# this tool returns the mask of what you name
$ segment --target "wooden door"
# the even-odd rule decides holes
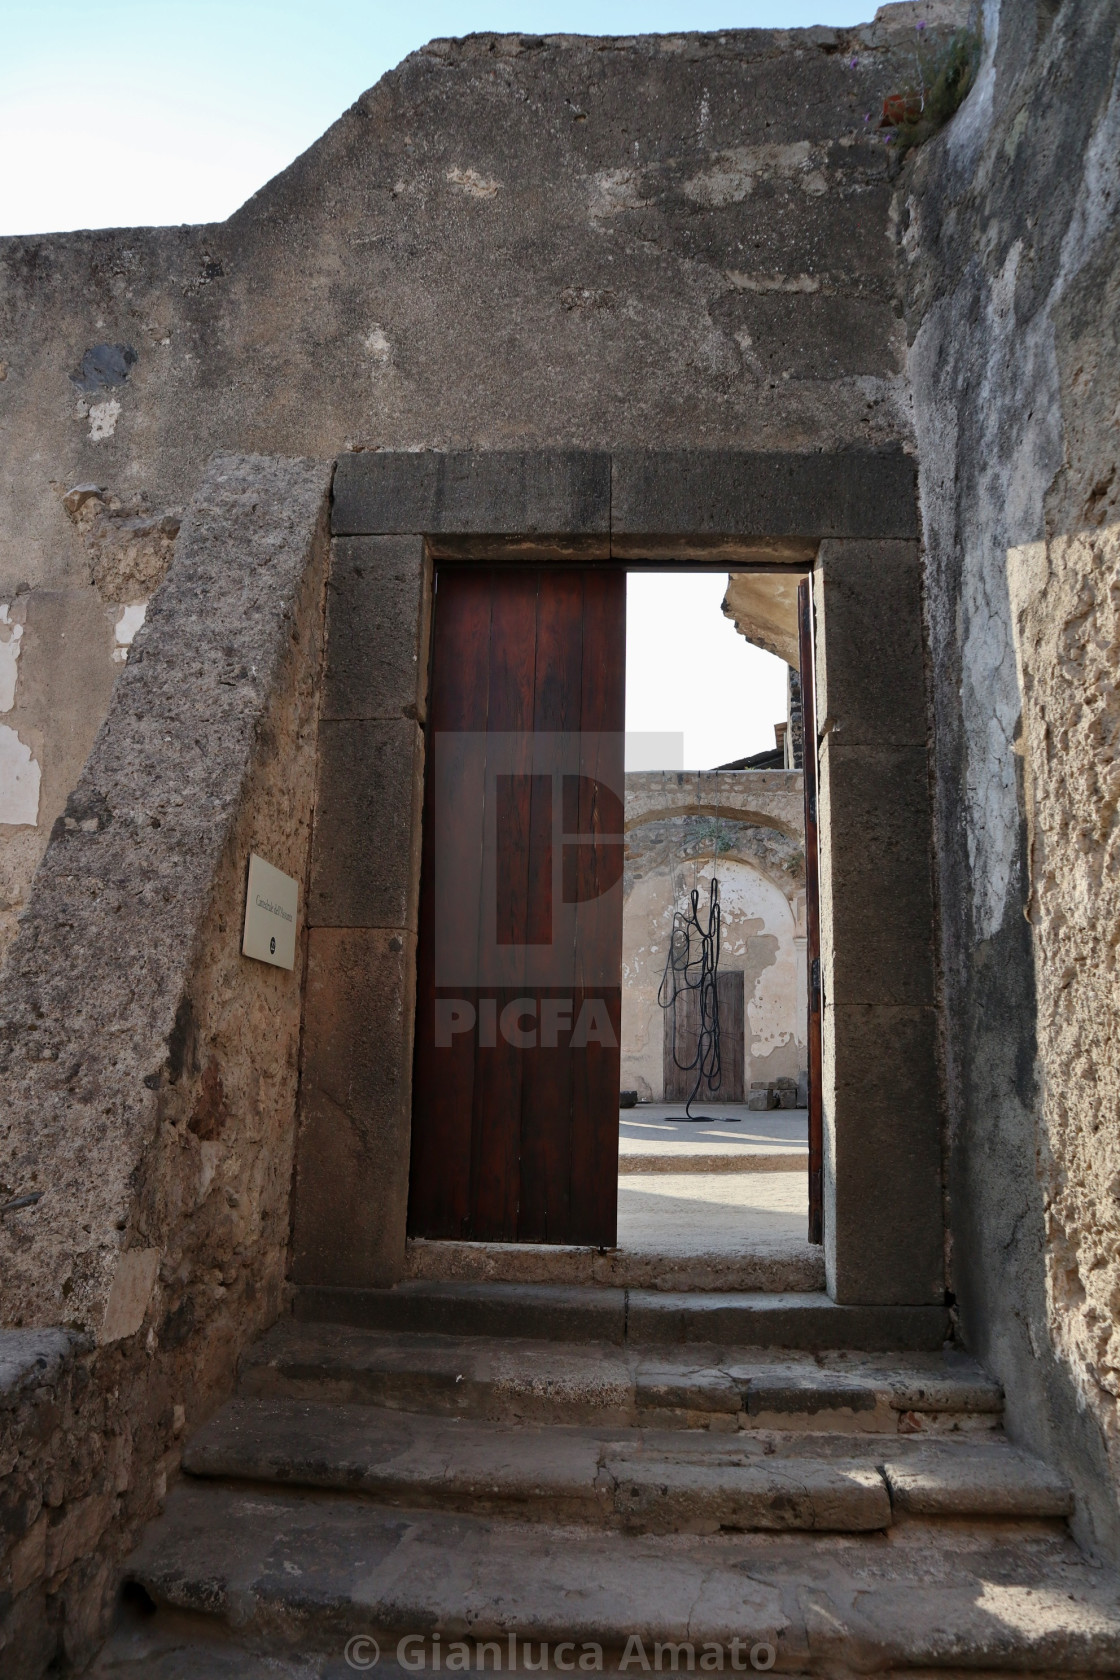
[[[427,744],[409,1213],[409,1234],[422,1237],[612,1245],[616,1241],[624,781],[625,574],[619,569],[483,567],[461,564],[437,571]]]
[[[802,707],[802,742],[805,848],[808,1005],[807,1011],[809,1203],[808,1242],[823,1244],[823,1057],[817,783],[817,733],[815,721],[815,677],[812,576],[800,581],[798,593],[799,664]]]
[[[721,1081],[718,1091],[710,1092],[703,1083],[697,1094],[697,1103],[744,1102],[745,1053],[744,975],[742,971],[729,970],[717,973],[716,982],[720,1029]],[[696,1082],[696,1070],[687,1071],[678,1065],[678,1061],[686,1064],[695,1058],[700,1027],[699,989],[688,989],[677,996],[674,1053],[674,1024],[672,1011],[665,1011],[663,1065],[665,1102],[686,1103]]]

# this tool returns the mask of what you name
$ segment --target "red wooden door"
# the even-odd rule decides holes
[[[584,568],[490,568],[458,564],[437,572],[427,744],[409,1215],[409,1234],[426,1237],[613,1245],[616,1239],[624,779],[625,577],[621,570]]]

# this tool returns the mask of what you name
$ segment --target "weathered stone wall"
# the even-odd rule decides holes
[[[632,773],[626,776],[626,861],[624,879],[621,1087],[638,1091],[640,1100],[662,1101],[664,1013],[657,1001],[675,910],[685,910],[694,884],[706,908],[713,870],[721,881],[722,933],[721,970],[744,973],[745,1025],[745,1082],[798,1076],[806,1067],[806,998],[802,781],[800,772],[746,772],[720,774]]]
[[[936,705],[941,905],[947,1014],[953,1274],[965,1336],[1005,1384],[1010,1429],[1062,1463],[1079,1487],[1079,1533],[1104,1548],[1120,1547],[1120,1200],[1120,999],[1116,963],[1120,916],[1116,863],[1120,530],[1118,322],[1120,318],[1120,30],[1113,0],[987,0],[983,14],[985,58],[977,87],[948,130],[921,150],[901,178],[899,228],[909,282],[910,348],[928,565],[927,595]]]
[[[915,18],[953,11],[946,0],[890,7],[866,27],[604,39],[479,36],[431,43],[372,88],[302,157],[223,225],[34,236],[0,242],[0,599],[28,615],[12,719],[0,719],[0,785],[19,768],[42,777],[37,826],[0,819],[0,941],[10,935],[33,868],[105,712],[115,623],[158,582],[176,520],[216,448],[332,458],[347,447],[742,446],[814,451],[908,442],[903,333],[896,295],[888,153],[874,127],[884,97],[910,76]],[[69,491],[104,486],[102,499],[82,502]]]
[[[304,943],[302,924],[291,973],[240,956],[247,856],[255,850],[306,886],[313,803],[330,469],[321,463],[218,456],[185,520],[175,559],[137,635],[88,763],[54,831],[0,981],[1,1199],[39,1194],[40,1200],[0,1218],[0,1314],[6,1327],[60,1326],[79,1337],[53,1377],[16,1394],[2,1448],[8,1495],[0,1558],[11,1600],[0,1638],[7,1676],[15,1653],[37,1674],[40,1651],[83,1652],[100,1628],[119,1559],[139,1523],[153,1513],[177,1456],[176,1441],[230,1386],[239,1349],[279,1311],[285,1272],[296,1111]]]

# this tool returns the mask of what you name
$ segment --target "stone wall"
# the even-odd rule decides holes
[[[87,765],[57,822],[0,980],[1,1199],[39,1198],[0,1217],[0,1314],[11,1331],[0,1345],[18,1361],[31,1333],[56,1326],[47,1369],[16,1374],[2,1422],[6,1504],[0,1534],[0,1646],[5,1674],[35,1674],[59,1650],[76,1662],[101,1630],[118,1562],[140,1522],[153,1514],[177,1457],[177,1440],[229,1390],[239,1350],[279,1311],[286,1272],[305,944],[301,926],[291,973],[240,956],[247,856],[255,850],[306,886],[313,805],[330,469],[321,463],[216,457],[185,520],[174,561],[133,644]]]
[[[1081,1538],[1114,1552],[1120,1544],[1120,1122],[1116,744],[1120,721],[1115,679],[1120,648],[1120,354],[1120,79],[1116,6],[1106,0],[987,0],[983,12],[985,56],[977,87],[947,131],[922,148],[900,178],[900,255],[909,280],[910,360],[919,448],[935,711],[953,1230],[952,1272],[964,1335],[1004,1384],[1011,1431],[1061,1463],[1077,1484]]]
[[[802,790],[800,773],[747,771],[720,774],[632,773],[626,776],[626,856],[623,917],[622,1088],[638,1090],[639,1101],[662,1101],[664,1013],[657,1002],[674,910],[685,910],[694,884],[705,908],[713,869],[721,881],[722,933],[720,971],[744,973],[745,1027],[745,1085],[785,1077],[797,1079],[806,1067],[806,996]]]
[[[303,156],[222,225],[27,236],[0,242],[0,603],[26,618],[12,718],[0,717],[0,944],[11,935],[32,871],[106,710],[118,622],[159,581],[178,517],[217,448],[332,458],[345,448],[681,447],[821,450],[910,443],[901,316],[896,297],[889,154],[874,126],[884,97],[909,77],[916,19],[951,14],[949,0],[884,8],[874,23],[852,30],[746,31],[623,39],[486,35],[429,44],[372,88]],[[4,814],[3,787],[18,772],[41,779],[37,814],[25,802]],[[0,611],[0,661],[11,639]]]

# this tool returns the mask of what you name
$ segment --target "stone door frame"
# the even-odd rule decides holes
[[[915,461],[898,450],[807,454],[722,451],[360,451],[340,458],[334,480],[331,571],[319,729],[319,774],[309,894],[300,1127],[293,1201],[293,1280],[300,1285],[383,1287],[404,1274],[428,634],[433,561],[510,559],[797,569],[813,576],[818,751],[822,946],[825,1251],[829,1294],[839,1302],[926,1305],[943,1300],[942,1081],[939,1068],[928,732]]]

